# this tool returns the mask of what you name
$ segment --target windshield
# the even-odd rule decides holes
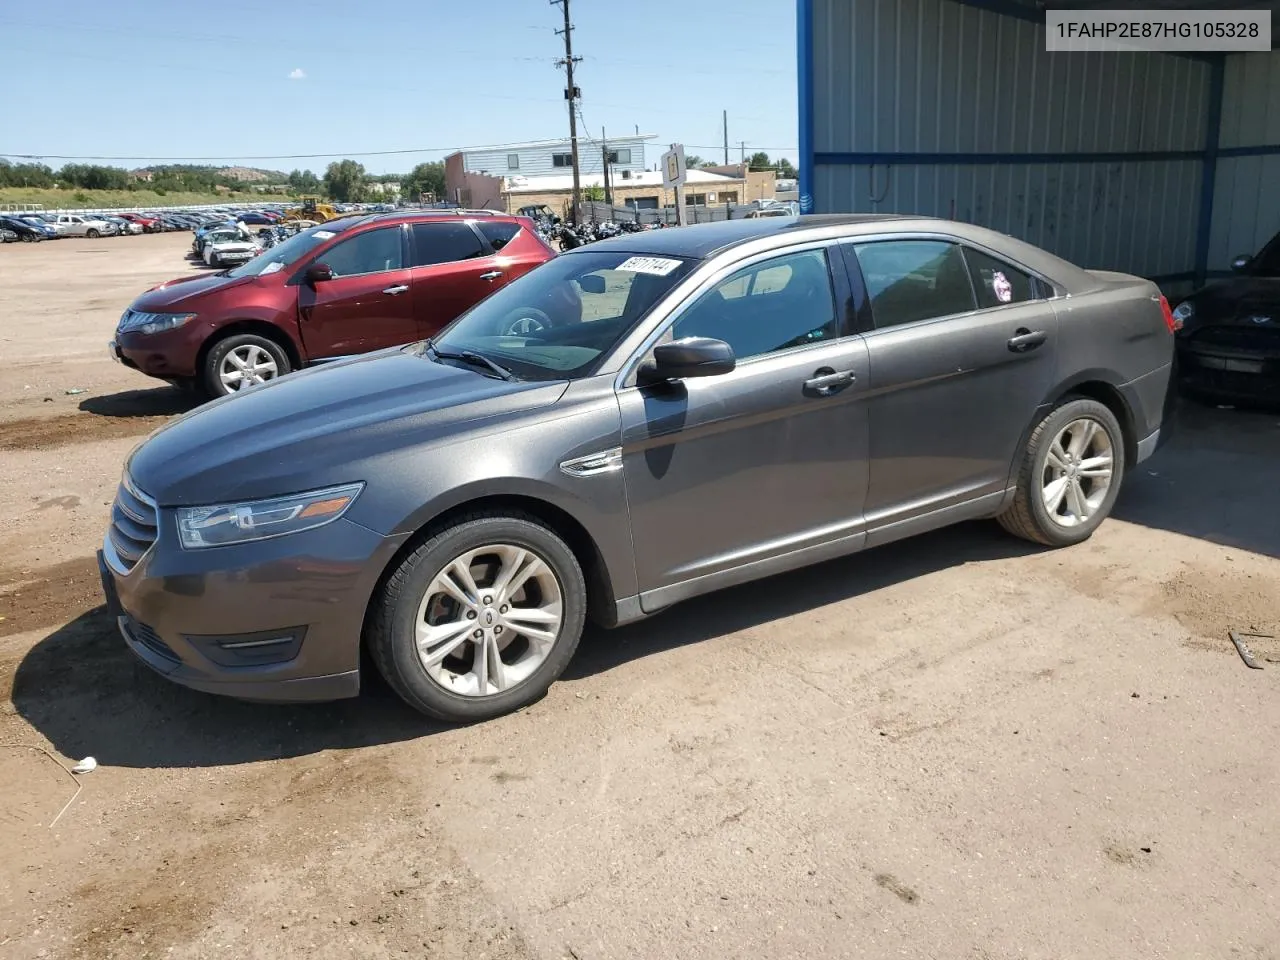
[[[656,302],[694,268],[695,261],[666,257],[646,256],[620,252],[588,252],[557,257],[504,287],[460,317],[432,342],[444,353],[476,352],[493,360],[522,379],[549,380],[583,377],[639,322]]]
[[[229,271],[229,275],[235,277],[251,277],[273,273],[292,265],[304,257],[315,248],[333,236],[335,232],[318,227],[314,227],[297,234],[270,248],[254,259]]]

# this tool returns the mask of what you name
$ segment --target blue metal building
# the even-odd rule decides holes
[[[1043,5],[1021,0],[798,0],[798,35],[801,205],[808,212],[910,212],[976,222],[1028,240],[1087,267],[1132,271],[1176,288],[1226,269],[1233,255],[1254,252],[1280,229],[1280,54],[1046,53]]]

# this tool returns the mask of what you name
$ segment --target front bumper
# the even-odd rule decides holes
[[[158,333],[144,334],[137,331],[117,331],[114,339],[109,342],[108,351],[112,357],[127,366],[150,376],[162,379],[188,379],[196,375],[195,367],[204,328],[191,326],[194,321],[187,325]]]
[[[1219,396],[1280,402],[1280,350],[1251,349],[1185,341],[1178,344],[1179,383],[1184,387]]]
[[[250,700],[291,702],[335,700],[359,694],[360,639],[366,608],[382,572],[405,537],[384,537],[347,520],[276,540],[202,550],[184,550],[177,544],[171,516],[162,511],[159,538],[133,569],[125,573],[108,537],[98,555],[104,593],[115,624],[131,654],[165,678],[196,690]]]

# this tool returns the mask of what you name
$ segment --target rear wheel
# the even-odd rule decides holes
[[[997,519],[1007,531],[1033,542],[1055,547],[1071,545],[1087,539],[1111,511],[1124,474],[1124,437],[1115,415],[1104,405],[1088,398],[1069,398],[1048,414],[1031,433],[1018,474],[1015,500]]]
[[[366,631],[367,646],[381,674],[405,701],[425,714],[451,722],[476,722],[516,710],[540,698],[565,669],[576,649],[586,620],[586,589],[581,566],[563,540],[535,518],[519,514],[467,516],[430,539],[404,558],[381,589]]]
[[[287,374],[292,367],[284,349],[278,344],[264,336],[244,333],[228,336],[214,345],[206,357],[202,378],[202,385],[206,393],[215,398],[227,395]]]

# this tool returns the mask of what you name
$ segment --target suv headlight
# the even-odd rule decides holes
[[[150,313],[127,311],[118,328],[118,332],[137,332],[145,334],[153,334],[178,328],[196,317],[196,313]]]
[[[1182,329],[1184,325],[1194,317],[1194,304],[1190,301],[1185,301],[1177,306],[1172,312],[1172,316],[1174,320],[1174,329],[1178,330]]]
[[[183,548],[194,549],[234,544],[277,537],[316,528],[339,519],[352,504],[365,484],[358,483],[264,500],[238,502],[211,506],[178,508],[177,515],[180,541]]]

